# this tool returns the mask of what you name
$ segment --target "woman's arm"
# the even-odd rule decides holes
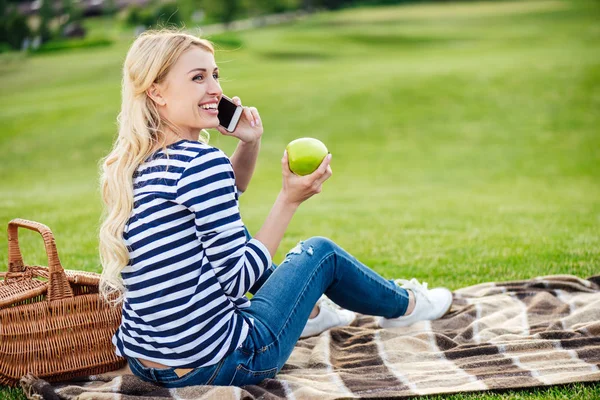
[[[231,161],[235,176],[235,182],[238,190],[242,192],[246,191],[253,174],[255,168],[260,146],[261,139],[259,137],[257,141],[251,142],[246,142],[240,141],[237,146],[236,149],[231,157]]]
[[[233,171],[230,160],[224,153],[216,148],[207,146],[199,146],[197,155],[191,159],[176,184],[176,201],[194,213],[195,234],[202,244],[204,254],[225,294],[234,299],[240,298],[252,287],[255,282],[271,264],[271,256],[268,248],[257,239],[247,239],[239,211]]]
[[[331,155],[327,156],[316,171],[309,175],[303,176],[298,176],[292,173],[289,168],[287,152],[285,152],[281,161],[283,178],[283,186],[270,212],[261,228],[254,238],[261,242],[267,249],[273,259],[286,230],[293,216],[300,204],[312,196],[321,192],[323,183],[333,174],[330,165]]]
[[[292,203],[283,191],[281,191],[278,196],[270,212],[261,228],[254,237],[256,239],[266,246],[272,258],[274,257],[286,230],[299,205]]]
[[[236,129],[232,132],[228,132],[224,127],[220,126],[216,128],[222,135],[235,137],[240,140],[233,155],[230,158],[234,172],[236,185],[239,191],[244,192],[247,188],[254,171],[258,154],[260,149],[260,143],[263,132],[263,128],[261,120],[256,107],[244,107],[240,120]],[[238,106],[242,105],[240,98],[235,95],[231,100]]]

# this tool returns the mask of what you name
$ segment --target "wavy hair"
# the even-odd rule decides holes
[[[118,127],[118,135],[109,154],[100,160],[100,189],[104,206],[99,235],[99,249],[102,271],[99,290],[103,298],[110,303],[117,304],[123,300],[125,289],[121,276],[121,271],[129,262],[129,253],[123,237],[124,229],[133,208],[133,174],[141,163],[159,146],[166,151],[165,127],[178,134],[180,130],[171,122],[160,116],[156,105],[146,92],[152,84],[163,82],[172,67],[182,54],[192,46],[198,46],[214,55],[214,47],[208,40],[171,29],[148,30],[139,35],[130,47],[123,66],[121,110],[117,117]],[[206,142],[208,138],[200,136],[200,140]]]

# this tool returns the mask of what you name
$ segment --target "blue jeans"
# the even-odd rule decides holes
[[[408,293],[392,281],[385,279],[364,265],[329,239],[321,237],[314,237],[302,242],[290,251],[280,266],[269,268],[251,290],[254,294],[250,307],[239,311],[253,318],[255,325],[241,346],[215,365],[197,368],[179,378],[172,368],[147,368],[134,358],[127,359],[132,372],[140,378],[168,387],[180,387],[194,385],[229,385],[240,386],[256,384],[267,378],[273,378],[286,362],[295,346],[314,306],[323,293],[340,306],[359,313],[393,318],[404,315],[408,305]]]

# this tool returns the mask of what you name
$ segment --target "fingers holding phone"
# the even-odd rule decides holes
[[[223,128],[229,132],[234,132],[238,124],[240,118],[242,114],[243,110],[239,97],[234,97],[237,101],[237,102],[231,99],[224,95],[222,95],[218,105],[218,115],[219,123]]]
[[[223,94],[218,106],[218,117],[221,125],[217,128],[222,134],[236,137],[245,142],[254,142],[262,137],[263,129],[262,124],[258,110],[254,107],[243,107],[240,98],[236,96],[230,99]]]

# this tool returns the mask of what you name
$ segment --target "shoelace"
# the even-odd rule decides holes
[[[427,282],[420,283],[415,277],[410,280],[401,279],[397,279],[394,281],[405,289],[411,290],[414,294],[416,299],[417,292],[421,293],[422,298],[426,300],[427,302],[431,303],[429,299],[428,294]]]

